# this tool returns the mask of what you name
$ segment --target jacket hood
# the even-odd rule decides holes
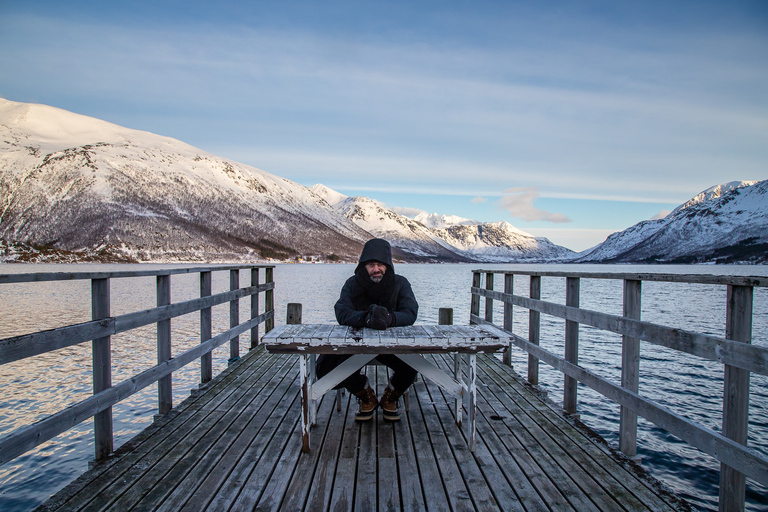
[[[391,246],[385,239],[370,239],[365,245],[362,251],[359,261],[358,268],[371,261],[377,261],[385,264],[390,270],[394,271],[391,252]]]

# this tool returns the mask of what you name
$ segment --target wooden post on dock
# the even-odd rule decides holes
[[[750,371],[725,364],[722,431],[724,436],[742,445],[746,445],[748,436],[748,416]],[[751,286],[727,285],[726,338],[745,343],[751,343],[752,329],[753,290]],[[719,511],[744,510],[746,479],[745,475],[726,465],[721,463],[719,494]]]
[[[469,323],[473,325],[472,315],[479,316],[480,304],[480,296],[472,293],[471,299],[470,314],[470,318]],[[478,272],[473,272],[472,287],[475,288],[479,288],[481,283],[481,274]]]
[[[490,297],[486,297],[485,302],[485,320],[492,323],[493,319],[493,299]],[[490,272],[486,274],[486,289],[493,292],[494,286],[494,274]]]
[[[639,388],[640,360],[640,340],[624,335],[622,339],[622,346],[621,385],[628,390],[638,394]],[[637,456],[637,413],[621,405],[620,415],[619,450],[630,458]],[[641,317],[641,297],[642,281],[625,279],[623,295],[623,317],[639,321]]]
[[[570,320],[566,320],[565,325],[565,350],[564,357],[566,361],[574,365],[578,365],[579,344],[579,323]],[[577,411],[577,386],[578,382],[575,378],[565,375],[564,378],[564,396],[563,403],[564,411],[568,414],[575,414]],[[580,303],[580,279],[575,277],[566,277],[566,306],[578,308]]]
[[[172,355],[171,336],[171,320],[168,319],[157,322],[157,360],[158,364],[171,360]],[[158,414],[162,415],[170,411],[173,407],[172,400],[172,374],[163,377],[158,380]],[[158,275],[156,279],[157,285],[157,307],[171,305],[171,275]]]
[[[211,307],[200,309],[200,319],[201,343],[205,342],[212,338],[212,310]],[[212,380],[212,353],[208,352],[201,357],[201,384],[204,384]],[[212,284],[211,271],[200,272],[200,298],[212,295]]]
[[[94,394],[107,390],[112,386],[111,377],[111,337],[107,336],[92,340],[93,390]],[[112,409],[111,407],[95,414],[94,419],[95,457],[97,461],[106,458],[113,450],[113,432]],[[107,277],[103,279],[92,279],[92,319],[97,320],[111,317],[110,306],[110,281]]]
[[[259,293],[254,293],[251,297],[251,309],[250,314],[251,320],[259,315]],[[257,323],[251,330],[251,336],[250,349],[256,348],[259,342],[259,326]],[[251,268],[251,286],[258,286],[259,280],[259,268]]]
[[[302,323],[302,303],[288,303],[286,313],[286,324],[291,325],[298,325]]]
[[[540,312],[529,309],[529,342],[536,345],[540,344]],[[528,381],[532,386],[537,386],[539,382],[539,359],[529,353],[528,362]],[[532,275],[530,278],[530,298],[538,300],[541,298],[541,276],[536,276]]]
[[[273,316],[265,320],[265,332],[271,331],[274,327],[274,290],[270,289],[265,292],[265,312],[272,312]],[[266,270],[265,284],[273,283],[273,268],[269,266]]]
[[[438,319],[438,325],[453,325],[453,308],[439,308]]]
[[[233,328],[239,325],[239,299],[236,298],[230,301],[230,328]],[[239,344],[240,340],[239,336],[235,336],[230,342],[230,357],[227,364],[231,364],[239,359]],[[230,290],[238,290],[240,286],[239,281],[239,269],[232,269],[230,272]]]
[[[503,307],[503,329],[506,331],[511,333],[513,329],[513,305],[505,300]],[[504,294],[510,296],[514,293],[514,274],[504,274]],[[503,363],[511,366],[511,354],[512,344],[510,343],[504,351],[502,357]]]

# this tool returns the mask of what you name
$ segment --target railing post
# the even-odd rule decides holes
[[[265,293],[265,312],[271,312],[273,313],[272,317],[267,319],[265,322],[265,332],[271,331],[274,327],[274,290],[267,290]],[[266,269],[265,282],[268,284],[273,282],[273,273],[274,269],[270,267]]]
[[[566,361],[574,365],[578,365],[579,346],[579,323],[570,320],[566,320],[565,325],[565,350],[564,357]],[[564,380],[564,409],[567,414],[575,414],[577,410],[577,388],[578,381],[572,377],[565,375]],[[580,279],[573,277],[566,277],[566,306],[578,308],[580,304]]]
[[[207,341],[212,338],[212,312],[211,307],[200,309],[201,339],[201,343]],[[208,352],[201,357],[201,384],[204,384],[212,380],[212,352]],[[200,298],[212,295],[212,280],[210,271],[200,272]]]
[[[159,364],[170,360],[172,356],[171,335],[171,319],[162,320],[157,323],[157,360]],[[172,373],[158,380],[158,413],[161,415],[170,411],[173,407],[172,400]],[[157,307],[171,305],[171,275],[158,275],[156,279],[157,283]]]
[[[489,322],[493,322],[493,299],[490,297],[486,297],[485,302],[485,320]],[[494,274],[489,271],[486,275],[486,289],[492,291],[493,291],[494,287]]]
[[[111,387],[111,337],[107,336],[92,340],[93,392],[96,394]],[[107,457],[113,450],[113,433],[112,408],[110,407],[94,415],[95,457],[97,461]],[[92,279],[92,320],[98,320],[110,317],[110,282],[108,278],[102,279]]]
[[[540,338],[540,312],[529,309],[529,342],[539,346]],[[534,386],[538,385],[539,379],[539,359],[529,353],[528,362],[528,382]],[[541,276],[536,276],[532,275],[530,278],[530,291],[529,295],[531,299],[541,300]]]
[[[626,389],[635,393],[639,392],[640,358],[640,340],[624,335],[622,339],[621,385]],[[621,405],[620,410],[620,422],[619,445],[620,451],[629,457],[635,457],[637,453],[637,413]],[[641,317],[641,299],[642,281],[625,279],[623,290],[623,317],[639,321]]]
[[[621,336],[621,386],[636,394],[640,389],[640,340],[626,336]],[[635,457],[637,453],[637,413],[621,405],[620,409],[619,430],[619,450],[628,457]],[[624,279],[624,318],[635,320],[640,320],[643,282],[633,279]]]
[[[472,316],[479,316],[480,304],[480,296],[472,292],[471,299],[470,314],[470,318],[469,323],[472,324],[476,323],[472,320]],[[473,272],[472,287],[475,288],[479,288],[481,283],[481,274],[478,272]]]
[[[239,299],[230,300],[230,328],[238,327],[239,323]],[[239,344],[240,340],[239,336],[235,336],[230,342],[230,357],[227,364],[231,364],[240,359],[239,352]],[[238,290],[240,286],[239,269],[232,269],[230,272],[230,291]]]
[[[503,307],[503,329],[511,333],[513,329],[513,305],[505,300]],[[510,296],[513,294],[514,290],[514,274],[504,274],[504,291],[505,295]],[[511,365],[511,354],[512,344],[510,343],[503,353],[502,358],[504,364]]]
[[[251,295],[251,309],[250,314],[251,320],[259,315],[259,294],[258,292]],[[259,340],[259,327],[258,324],[251,328],[251,336],[250,349],[257,347]],[[251,268],[251,286],[258,286],[259,280],[259,268]]]
[[[746,445],[748,436],[748,418],[750,371],[725,364],[722,432],[724,436],[742,445]],[[748,286],[727,285],[726,338],[745,343],[751,343],[752,331],[753,287]],[[745,507],[745,476],[731,467],[721,463],[719,494],[719,511],[742,511]]]

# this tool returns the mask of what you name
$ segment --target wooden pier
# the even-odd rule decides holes
[[[362,425],[353,421],[357,403],[345,393],[340,413],[336,410],[333,393],[326,395],[320,405],[310,453],[301,453],[299,370],[298,356],[268,353],[260,345],[174,409],[159,417],[152,425],[42,505],[41,510],[505,510],[686,510],[688,506],[668,493],[629,460],[612,452],[603,442],[540,395],[507,365],[490,355],[478,355],[478,435],[475,453],[468,450],[464,431],[453,422],[453,397],[444,397],[438,387],[419,378],[411,391],[409,412],[397,423],[385,423],[380,416]],[[368,366],[369,377],[381,394],[387,378],[385,367]],[[436,365],[448,368],[448,356],[431,355]]]

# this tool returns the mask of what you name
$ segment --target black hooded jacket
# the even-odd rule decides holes
[[[412,325],[416,319],[419,307],[407,278],[395,274],[392,261],[390,244],[384,239],[372,239],[365,244],[355,271],[355,275],[348,279],[341,290],[340,297],[335,305],[335,314],[339,324],[355,327],[364,327],[366,314],[370,306],[374,304],[386,307],[395,317],[394,326]],[[371,280],[364,265],[371,261],[377,261],[385,264],[387,269],[381,281],[376,283]]]

